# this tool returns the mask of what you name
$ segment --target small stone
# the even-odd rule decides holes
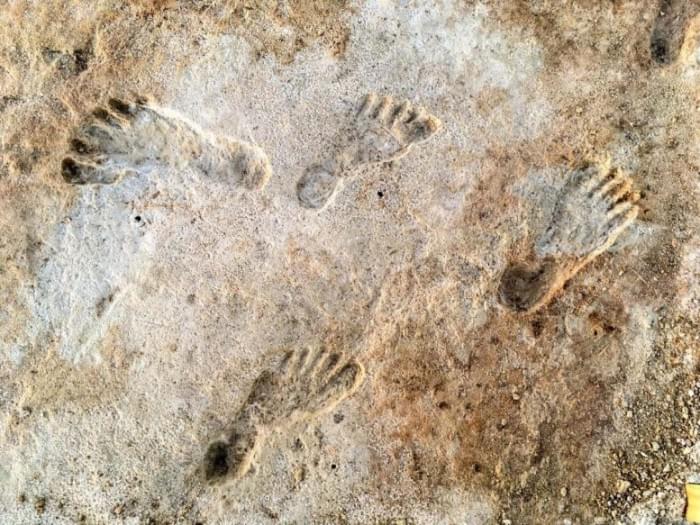
[[[652,442],[652,448],[655,452],[660,450],[660,446],[658,442]]]
[[[565,498],[567,496],[568,492],[567,488],[566,487],[562,487],[560,491],[561,496]]]
[[[630,487],[631,485],[630,481],[619,479],[616,484],[616,489],[619,494],[625,493]]]
[[[501,462],[499,461],[496,465],[494,472],[497,478],[501,478],[503,474],[503,466]]]

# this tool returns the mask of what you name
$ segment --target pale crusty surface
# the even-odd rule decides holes
[[[700,6],[697,1],[618,0],[607,2],[523,0],[355,0],[144,0],[134,1],[0,0],[0,434],[0,523],[414,523],[418,524],[681,523],[684,481],[700,475],[700,136]],[[130,101],[148,96],[199,151],[205,136],[263,151],[272,171],[263,189],[246,188],[218,173],[166,161],[107,184],[68,184],[60,171],[72,137],[91,111],[114,98]],[[536,263],[535,243],[549,223],[570,171],[585,162],[613,166],[629,175],[639,196],[637,219],[534,314],[511,309],[499,299],[500,278],[511,263]],[[296,185],[308,168],[335,156],[345,144],[363,97],[371,92],[423,108],[441,129],[391,162],[362,165],[321,210],[300,206]],[[246,459],[245,474],[224,484],[208,484],[201,472],[208,446],[250,411],[251,402],[268,408],[265,438]],[[303,379],[263,381],[286,353],[306,348],[340,356],[355,372],[312,388]]]

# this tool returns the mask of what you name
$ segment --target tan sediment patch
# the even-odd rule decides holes
[[[346,18],[351,8],[348,0],[294,0],[283,2],[272,0],[255,1],[247,0],[230,2],[219,0],[215,0],[204,5],[198,9],[207,16],[218,30],[224,32],[234,29],[241,32],[259,57],[271,54],[284,65],[292,62],[297,54],[306,47],[317,43],[328,51],[331,56],[340,57],[344,54],[350,35],[350,29]],[[187,3],[177,4],[186,8]]]
[[[466,14],[476,4],[489,7],[477,26],[462,24],[463,40],[429,13],[415,27],[424,53],[400,55],[408,61],[454,52],[451,73],[476,64],[478,87],[470,101],[445,102],[473,85],[436,81],[427,59],[419,86],[406,79],[401,96],[419,95],[442,120],[448,133],[462,125],[466,131],[453,144],[433,143],[445,158],[430,157],[433,147],[416,148],[411,157],[377,171],[389,177],[388,190],[365,173],[345,194],[344,205],[298,221],[305,233],[286,230],[297,172],[280,173],[265,196],[268,208],[226,196],[230,209],[217,200],[206,218],[223,230],[200,247],[193,233],[180,246],[198,246],[184,280],[172,279],[176,294],[163,294],[134,315],[175,320],[153,331],[153,340],[184,337],[181,360],[176,367],[158,343],[152,350],[164,360],[149,371],[193,383],[186,395],[160,390],[153,400],[153,414],[177,403],[179,416],[156,428],[169,447],[205,433],[188,419],[205,405],[220,416],[236,409],[235,393],[254,380],[252,364],[275,343],[298,343],[301,333],[362,360],[368,375],[345,417],[368,428],[336,427],[349,436],[346,455],[362,457],[364,449],[351,438],[370,433],[371,478],[363,489],[371,505],[384,497],[411,518],[411,505],[434,504],[437,493],[485,493],[512,523],[552,523],[565,517],[586,524],[596,516],[621,516],[648,491],[681,484],[685,443],[697,438],[697,406],[687,394],[697,374],[697,320],[674,307],[677,290],[687,288],[693,262],[681,263],[697,227],[698,202],[690,181],[696,178],[696,88],[678,80],[674,66],[656,67],[649,56],[649,42],[658,2],[567,3],[505,1],[458,3]],[[342,58],[350,6],[343,2],[288,2],[286,12],[272,2],[143,1],[128,5],[106,2],[88,17],[71,16],[71,2],[15,3],[4,14],[7,30],[0,66],[2,146],[0,172],[2,219],[0,298],[11,321],[0,328],[8,341],[28,323],[18,291],[31,284],[48,228],[64,215],[76,190],[62,184],[58,170],[70,132],[89,110],[115,95],[168,92],[174,73],[185,71],[208,41],[224,36],[235,52],[274,56],[256,63],[261,67],[295,63],[292,81],[307,80],[303,49],[312,44]],[[513,190],[541,170],[560,172],[603,154],[628,171],[642,194],[640,216],[626,237],[573,278],[545,309],[531,315],[510,313],[496,301],[499,277],[509,261],[523,258],[539,230],[529,218],[543,193],[519,194]],[[2,394],[32,409],[32,413],[109,405],[125,391],[129,359],[115,331],[103,343],[101,364],[73,368],[41,344],[30,345],[26,359],[2,377],[14,377]],[[283,141],[287,118],[318,104],[311,91],[288,92],[263,76],[256,108],[266,108],[253,123]],[[463,174],[465,191],[443,219],[427,213],[421,230],[406,202],[413,184],[417,209],[430,197],[440,202],[439,171]],[[286,474],[282,452],[273,451],[247,481],[250,492],[231,490],[227,500],[251,513],[261,493],[284,494],[284,485],[264,485],[266,472]],[[335,503],[351,484],[334,485],[308,467],[306,485],[318,490],[300,504],[340,523],[348,514]],[[514,62],[508,53],[488,55],[490,30],[481,30],[482,22],[528,50],[542,44],[543,66]],[[205,443],[196,443],[165,470],[146,456],[140,464],[165,493],[178,472],[201,460]],[[506,78],[518,93],[535,93],[552,108],[543,126],[527,127],[529,97],[516,98],[493,78]],[[329,97],[354,98],[367,89],[397,89],[387,78],[368,75],[367,84],[319,85]],[[409,252],[384,275],[382,263],[411,241],[409,229],[427,231],[420,253]],[[393,224],[391,243],[376,235],[367,244],[335,244],[335,237],[362,235]],[[242,231],[241,218],[255,222],[249,238],[270,241],[269,249],[256,248],[255,241],[227,246],[224,240]],[[156,296],[169,274],[157,274],[140,288],[140,296]],[[259,281],[251,269],[273,264],[277,253],[282,263],[274,278]],[[219,286],[225,271],[246,272],[224,283],[219,306],[205,290]],[[173,313],[198,303],[202,318],[189,324]],[[281,111],[265,116],[276,89],[286,92]],[[529,141],[513,142],[515,124],[541,135]],[[271,502],[268,518],[288,519],[284,502]],[[131,504],[132,517],[146,519],[148,501]],[[291,155],[269,139],[276,162]],[[208,76],[187,95],[194,99],[207,89]],[[405,33],[387,46],[414,45]],[[416,180],[410,166],[431,160]],[[630,481],[630,491],[618,496],[620,479]],[[287,252],[275,251],[274,239],[289,243]],[[99,512],[97,498],[79,508]],[[66,23],[54,24],[57,12],[66,15]],[[690,42],[680,59],[692,59]],[[141,405],[125,403],[125,415]],[[340,124],[319,121],[318,129]],[[47,480],[61,477],[47,468]],[[475,81],[468,73],[459,82]]]
[[[480,173],[465,207],[462,229],[454,233],[451,268],[457,269],[459,260],[488,248],[489,232],[497,232],[509,259],[524,256],[536,231],[527,231],[527,207],[537,206],[537,195],[530,200],[516,196],[512,187],[534,170],[561,167],[563,175],[580,159],[618,149],[620,141],[637,150],[641,160],[632,176],[642,191],[640,215],[632,233],[567,284],[550,306],[535,314],[514,315],[491,303],[498,277],[497,269],[486,288],[463,296],[487,305],[485,323],[472,330],[461,324],[448,289],[464,287],[454,271],[439,269],[427,283],[444,281],[439,293],[409,271],[397,272],[387,290],[393,290],[391,308],[370,361],[382,363],[376,374],[369,417],[385,445],[372,457],[376,476],[385,483],[403,482],[427,497],[438,487],[462,487],[489,491],[500,504],[501,516],[519,523],[547,523],[562,515],[587,523],[597,517],[624,515],[630,505],[616,488],[623,471],[635,470],[637,488],[629,500],[644,501],[642,494],[673,474],[663,473],[662,454],[636,468],[628,463],[637,450],[646,451],[658,424],[659,412],[671,409],[680,417],[693,413],[687,402],[668,401],[682,398],[693,383],[693,371],[680,366],[668,334],[687,345],[693,326],[666,308],[675,296],[680,259],[698,206],[691,202],[693,191],[683,173],[694,171],[688,143],[675,138],[693,136],[692,119],[681,109],[693,104],[691,95],[661,79],[657,85],[641,81],[626,88],[638,91],[631,106],[626,100],[630,92],[611,88],[615,112],[609,109],[610,100],[598,101],[590,95],[571,98],[551,126],[550,134],[537,140],[490,151],[488,158],[474,160]],[[661,127],[654,146],[640,128],[671,118],[679,127]],[[670,436],[688,442],[693,430],[684,421]],[[500,99],[484,94],[477,108],[485,113]],[[651,396],[647,383],[658,372],[660,391]],[[670,104],[658,109],[653,93],[660,89]],[[675,465],[683,448],[676,445],[668,460]],[[628,420],[619,417],[628,405],[634,414]]]
[[[568,503],[589,517],[591,492],[576,487],[575,479],[589,488],[598,484],[604,471],[595,459],[605,452],[604,439],[611,434],[615,395],[625,386],[621,341],[629,328],[624,306],[612,299],[602,300],[589,290],[575,290],[577,297],[533,316],[519,316],[492,309],[485,325],[467,331],[450,321],[450,308],[435,295],[429,295],[427,313],[408,306],[373,357],[380,365],[373,387],[374,401],[370,415],[388,449],[375,457],[376,478],[398,483],[392,476],[407,476],[420,494],[429,494],[437,487],[461,487],[498,494],[503,515],[518,517],[519,522],[538,523],[553,516],[552,501],[558,498],[562,487],[571,487]],[[569,336],[561,320],[564,315],[580,320]],[[393,287],[411,277],[397,277]],[[438,271],[435,280],[448,278]],[[528,515],[532,521],[521,521]]]
[[[132,4],[140,16],[156,18],[163,17],[196,16],[211,23],[210,29],[225,33],[233,29],[239,32],[249,42],[258,57],[271,54],[282,63],[290,63],[298,52],[317,42],[334,57],[343,56],[351,33],[346,18],[352,7],[348,0],[295,0],[280,2],[276,0],[202,0],[198,1],[178,0],[139,0]]]
[[[119,332],[114,327],[100,344],[101,363],[97,364],[74,366],[52,351],[32,356],[24,362],[20,374],[15,378],[20,385],[20,396],[23,407],[30,407],[32,411],[49,412],[68,410],[85,410],[114,403],[125,389],[129,366],[131,360],[125,348]]]

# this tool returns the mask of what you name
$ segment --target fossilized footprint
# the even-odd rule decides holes
[[[256,146],[229,138],[209,134],[173,111],[157,107],[143,98],[128,103],[117,99],[109,99],[107,109],[98,107],[84,123],[77,128],[70,142],[71,154],[62,161],[62,174],[65,181],[72,184],[108,184],[116,182],[125,173],[132,171],[149,171],[158,167],[193,168],[204,174],[250,189],[261,189],[270,177],[271,171],[270,164],[264,152]]]
[[[680,52],[690,20],[700,12],[700,2],[696,0],[660,0],[658,7],[658,13],[653,26],[650,42],[650,51],[652,59],[660,65],[668,65],[676,61]]]
[[[318,209],[324,207],[337,190],[341,179],[350,176],[355,169],[370,164],[387,162],[401,158],[409,152],[412,145],[429,140],[441,127],[441,122],[423,108],[415,107],[407,100],[395,101],[389,96],[380,97],[375,94],[369,94],[365,98],[356,116],[353,127],[345,136],[337,154],[322,164],[310,167],[300,179],[297,185],[297,194],[301,205],[307,208]]]
[[[347,360],[342,354],[323,351],[313,352],[302,350],[286,353],[277,369],[264,371],[255,381],[243,406],[223,437],[210,444],[206,453],[203,468],[204,477],[213,484],[241,478],[250,468],[255,455],[271,431],[278,430],[301,419],[312,418],[330,410],[356,390],[364,379],[364,368],[354,359]]]
[[[587,264],[611,246],[618,237],[635,219],[638,213],[636,202],[640,196],[632,190],[632,181],[629,176],[606,163],[574,170],[558,196],[549,225],[535,243],[536,264],[516,263],[509,266],[502,276],[499,292],[501,300],[507,306],[518,311],[534,311],[543,306],[559,291],[566,282]]]

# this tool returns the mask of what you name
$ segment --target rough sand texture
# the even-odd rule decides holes
[[[363,0],[142,0],[134,1],[0,0],[0,523],[18,523],[608,524],[682,523],[683,483],[700,473],[700,6],[697,0],[635,0],[552,2],[541,0]]]

